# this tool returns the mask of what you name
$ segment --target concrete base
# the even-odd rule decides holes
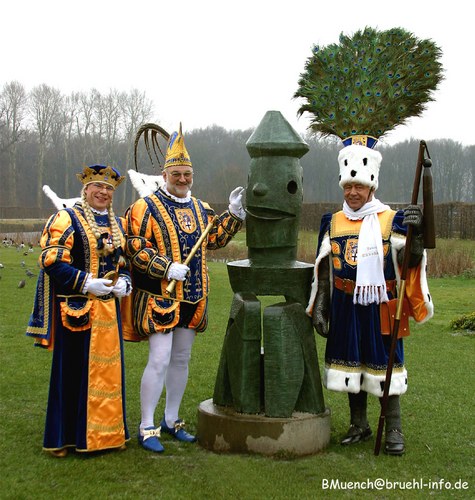
[[[201,446],[214,452],[243,453],[254,453],[266,455],[287,455],[302,456],[315,454],[327,447],[330,441],[330,411],[327,407],[324,413],[317,415],[313,414],[296,412],[289,418],[272,418],[261,415],[253,415],[234,412],[232,408],[214,405],[212,398],[200,403],[198,410],[198,441]]]

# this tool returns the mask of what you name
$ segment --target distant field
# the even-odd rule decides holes
[[[45,223],[45,219],[30,219],[26,220],[22,219],[0,219],[0,234],[3,238],[3,233],[24,233],[37,232],[41,231]]]
[[[475,242],[470,240],[450,239],[438,239],[436,243],[436,249],[427,250],[428,262],[428,277],[434,277],[455,276],[462,275],[475,278]],[[217,252],[215,256],[211,254],[210,257],[220,261],[227,261],[247,258],[246,236],[244,232],[240,232],[230,243],[227,247]],[[315,259],[317,240],[317,233],[310,231],[300,231],[298,239],[298,248],[297,257],[300,261],[313,263]]]
[[[471,240],[449,239],[438,239],[436,243],[436,249],[427,250],[428,260],[428,277],[434,277],[454,276],[463,275],[475,277],[475,242]],[[21,243],[37,245],[45,222],[43,219],[29,221],[19,220],[0,221],[0,239],[11,238],[17,243]],[[241,231],[230,243],[227,247],[214,254],[210,254],[210,258],[222,262],[247,258],[246,236],[245,231]],[[306,262],[314,262],[317,239],[317,233],[312,231],[299,231],[297,259]],[[1,226],[7,221],[10,225],[8,231],[2,228],[8,225]]]

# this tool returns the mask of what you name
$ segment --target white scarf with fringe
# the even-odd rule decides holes
[[[388,301],[384,271],[384,260],[381,229],[377,214],[390,209],[388,205],[383,204],[376,198],[367,203],[357,211],[352,210],[345,201],[343,204],[343,211],[346,217],[350,220],[363,220],[358,240],[356,284],[354,291],[353,301],[355,304],[368,305],[372,303],[379,303]]]

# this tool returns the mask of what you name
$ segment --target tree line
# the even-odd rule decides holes
[[[80,189],[75,175],[85,165],[95,163],[108,164],[118,168],[124,174],[134,167],[134,139],[139,126],[150,121],[161,124],[154,114],[154,103],[142,92],[136,89],[127,92],[111,89],[106,95],[93,88],[86,92],[72,92],[69,96],[46,84],[41,84],[27,91],[21,83],[14,81],[3,84],[0,95],[0,168],[2,179],[0,186],[0,207],[29,207],[33,210],[49,207],[51,202],[43,195],[42,186],[47,183],[61,198],[77,197]],[[184,131],[186,144],[195,169],[195,177],[193,191],[196,196],[212,203],[225,203],[230,191],[237,185],[246,186],[250,159],[245,145],[254,130],[227,130],[215,124],[206,128]],[[459,201],[473,203],[475,199],[475,146],[464,146],[450,139],[441,139],[428,144],[433,164],[434,203]],[[304,138],[310,149],[302,158],[305,203],[336,202],[341,200],[343,194],[338,186],[337,154],[342,145],[334,141],[309,135]],[[415,139],[390,146],[382,145],[378,148],[383,155],[378,194],[378,198],[387,202],[404,202],[410,200],[419,144]],[[116,195],[114,204],[119,213],[138,197],[130,182],[125,182]],[[158,175],[159,167],[151,164],[143,144],[139,144],[139,172]]]

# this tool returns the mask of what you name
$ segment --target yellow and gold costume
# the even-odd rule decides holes
[[[183,262],[201,235],[208,223],[216,215],[208,205],[191,196],[189,201],[179,203],[160,189],[153,194],[137,201],[130,208],[126,216],[128,237],[127,254],[131,261],[134,290],[132,296],[123,301],[124,340],[145,340],[150,334],[171,331],[180,321],[181,304],[189,304],[197,306],[187,327],[199,331],[205,331],[207,324],[207,302],[209,283],[206,260],[206,251],[225,247],[241,227],[243,222],[228,211],[222,214],[189,265],[190,271],[185,281],[177,283],[175,290],[170,295],[165,291],[169,283],[166,277],[168,269],[172,262]]]
[[[119,301],[112,293],[99,297],[82,293],[89,274],[96,278],[102,278],[110,271],[119,271],[119,275],[129,277],[122,254],[125,246],[125,236],[120,218],[115,218],[120,231],[121,247],[106,255],[98,249],[98,242],[86,220],[83,209],[79,203],[72,208],[64,209],[51,216],[44,229],[41,239],[40,273],[33,310],[26,334],[35,338],[35,344],[53,351],[53,356],[43,449],[51,451],[72,447],[79,451],[93,451],[122,447],[129,437],[126,424],[123,343],[121,332]],[[96,225],[105,236],[111,234],[108,215],[94,214]]]

